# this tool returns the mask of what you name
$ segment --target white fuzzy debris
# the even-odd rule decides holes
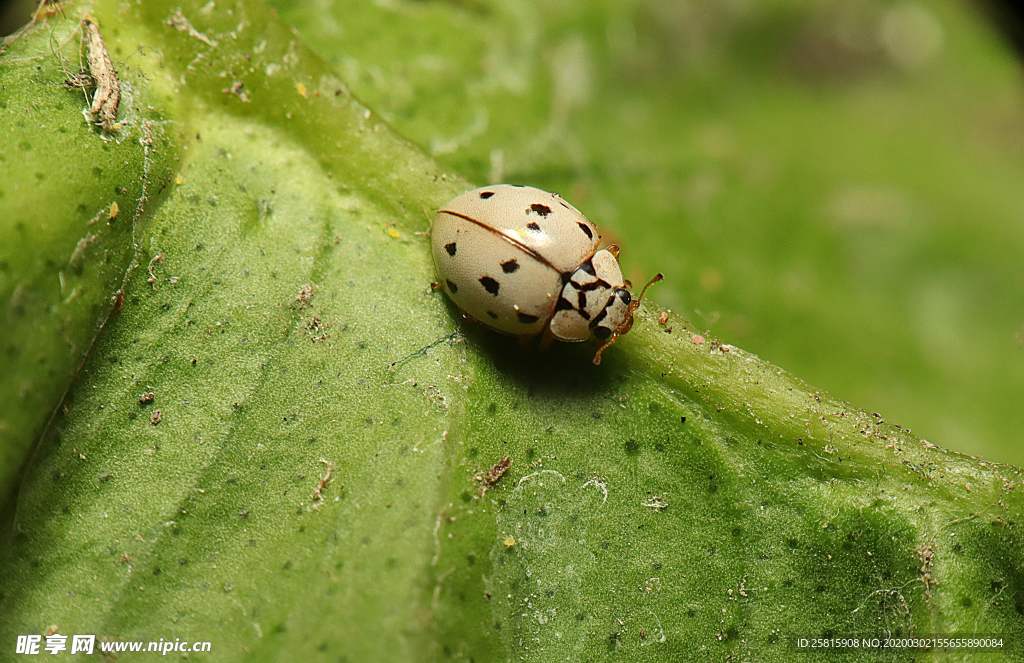
[[[210,38],[197,30],[179,8],[176,12],[166,19],[163,24],[173,27],[182,32],[188,32],[189,36],[197,39],[212,47],[218,46],[218,41]]]
[[[602,492],[603,496],[602,503],[606,503],[608,495],[607,483],[605,481],[593,478],[583,484],[580,489],[585,488],[589,485],[592,485],[596,488]]]

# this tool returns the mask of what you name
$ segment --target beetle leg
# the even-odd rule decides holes
[[[547,351],[552,345],[555,340],[555,336],[551,331],[549,327],[545,327],[544,331],[542,333],[540,341],[540,349],[543,351]]]

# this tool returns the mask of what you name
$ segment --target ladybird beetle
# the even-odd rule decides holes
[[[600,364],[602,351],[631,329],[634,314],[648,286],[662,278],[661,273],[648,282],[637,299],[632,298],[629,282],[623,279],[615,245],[599,250],[600,236],[594,223],[557,195],[531,187],[502,184],[479,188],[462,194],[441,207],[431,227],[433,257],[440,286],[467,316],[503,333],[525,338],[543,334],[541,345],[546,348],[554,339],[571,342],[584,341],[593,336],[604,343],[594,357],[594,364]]]

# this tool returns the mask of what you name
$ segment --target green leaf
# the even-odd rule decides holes
[[[175,150],[162,126],[163,114],[147,104],[137,72],[125,71],[121,113],[126,125],[109,140],[92,130],[82,113],[85,98],[81,89],[67,89],[64,82],[73,75],[68,57],[61,60],[51,54],[49,43],[67,39],[74,26],[63,23],[50,35],[15,42],[0,68],[0,86],[5,92],[0,104],[4,129],[0,144],[0,204],[3,210],[3,237],[0,252],[0,322],[5,334],[0,366],[0,484],[8,489],[30,446],[37,441],[50,412],[67,388],[78,364],[115,307],[114,297],[139,265],[131,261],[144,224],[140,199],[157,198],[168,179]]]
[[[623,265],[634,282],[661,271],[668,277],[653,296],[698,325],[870,411],[879,412],[954,450],[1024,465],[1024,304],[1020,182],[1024,176],[1024,106],[1019,59],[970,4],[957,1],[825,3],[812,2],[692,3],[649,1],[607,3],[373,2],[354,11],[351,3],[272,1],[288,22],[342,73],[356,95],[407,136],[475,183],[513,181],[563,193],[623,248]]]
[[[211,642],[195,660],[567,660],[791,659],[791,635],[959,632],[1024,636],[1024,554],[1016,524],[1024,514],[1019,470],[948,452],[811,387],[749,353],[701,334],[680,317],[642,308],[636,326],[593,367],[589,345],[563,345],[543,354],[464,322],[441,294],[431,292],[428,228],[433,209],[470,185],[396,134],[269,10],[257,3],[98,3],[88,5],[129,90],[112,133],[82,122],[83,95],[60,84],[78,53],[83,4],[69,2],[7,47],[0,69],[8,94],[2,143],[4,293],[32,292],[33,305],[4,319],[10,371],[0,414],[10,432],[4,442],[12,500],[0,521],[0,642],[30,633],[91,634],[115,640]],[[81,271],[82,307],[52,282],[97,223],[104,246]],[[126,190],[110,227],[99,217],[115,187]],[[492,486],[482,477],[508,455],[512,467]],[[57,369],[39,368],[37,358],[65,357]]]

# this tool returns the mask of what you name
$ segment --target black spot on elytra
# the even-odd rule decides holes
[[[514,272],[518,270],[519,266],[517,260],[512,259],[505,262],[501,263],[501,266],[505,274],[509,274]]]
[[[485,275],[478,280],[488,293],[497,296],[499,292],[500,285],[496,280]]]
[[[589,239],[593,239],[593,233],[591,229],[585,224],[581,222],[578,222],[578,225],[583,232]]]
[[[480,199],[488,199],[494,195],[494,191],[484,191],[479,194]]]
[[[488,316],[492,319],[498,319],[498,315],[492,311],[487,311]]]
[[[445,244],[445,249],[450,256],[455,256],[456,254],[457,247],[455,242]]]
[[[457,293],[458,289],[455,283],[448,279],[446,283],[451,293]]]
[[[587,305],[586,296],[585,292],[581,291],[577,292],[578,300],[578,307],[581,311],[585,309]]]
[[[539,215],[543,218],[551,214],[552,212],[551,208],[545,205],[536,203],[530,205],[530,207],[527,211],[527,213],[533,212]]]
[[[540,226],[536,223],[532,222],[526,225],[527,229],[533,232],[540,232],[541,230]]]
[[[574,308],[572,304],[568,300],[563,297],[559,299],[556,305],[556,311],[567,310],[573,310]]]
[[[536,316],[528,314],[521,312],[517,312],[517,316],[520,323],[525,324],[532,324],[537,322],[539,318]]]

